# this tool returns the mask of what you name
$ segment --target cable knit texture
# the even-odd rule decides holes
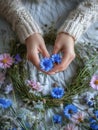
[[[25,39],[29,37],[31,35],[35,33],[41,33],[42,35],[42,32],[40,28],[31,15],[25,8],[22,4],[20,0],[0,0],[0,15],[2,15],[12,26],[13,31],[16,31],[21,42],[21,43],[25,43]]]
[[[80,4],[77,8],[78,9],[73,10],[69,15],[65,22],[64,23],[58,31],[58,33],[63,32],[68,33],[68,34],[73,36],[75,39],[75,40],[79,39],[79,38],[83,32],[84,33],[87,30],[89,26],[97,20],[98,14],[98,0],[86,0]]]
[[[24,43],[25,43],[25,39],[29,37],[31,35],[35,33],[41,33],[42,35],[42,31],[36,22],[31,15],[25,8],[22,4],[20,0],[0,0],[0,14],[12,25],[12,29],[17,32],[18,35],[21,42]],[[86,0],[83,2],[81,2],[79,6],[69,14],[68,18],[66,19],[64,23],[58,31],[58,33],[63,32],[67,33],[73,36],[76,40],[80,37],[82,33],[84,33],[91,24],[96,21],[97,15],[98,17],[97,11],[98,13],[98,0]]]

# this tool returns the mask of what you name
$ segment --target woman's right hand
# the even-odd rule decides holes
[[[31,61],[37,68],[39,71],[40,69],[39,63],[40,65],[39,53],[41,53],[43,57],[49,57],[50,56],[46,48],[45,43],[43,38],[40,34],[36,33],[28,37],[25,41],[27,48],[27,59]]]

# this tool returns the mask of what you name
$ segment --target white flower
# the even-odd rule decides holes
[[[65,127],[64,128],[63,130],[78,130],[78,127],[73,124],[69,124]]]
[[[73,123],[77,123],[76,124],[83,122],[86,115],[84,112],[79,112],[75,114],[74,114],[71,119]]]
[[[5,93],[8,94],[13,90],[12,84],[10,84],[6,86],[5,89]]]

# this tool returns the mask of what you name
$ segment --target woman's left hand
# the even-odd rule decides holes
[[[55,65],[53,69],[48,73],[50,74],[54,74],[54,71],[56,73],[62,71],[64,71],[72,61],[75,57],[74,44],[74,38],[73,37],[69,35],[64,33],[61,33],[57,36],[54,47],[53,54],[56,54],[60,52],[60,50],[63,54],[63,56],[61,64]]]

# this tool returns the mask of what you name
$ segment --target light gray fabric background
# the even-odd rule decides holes
[[[22,0],[25,7],[29,10],[31,14],[34,18],[39,24],[43,30],[44,31],[48,32],[48,27],[50,27],[51,26],[51,22],[53,22],[55,23],[55,27],[58,28],[63,22],[64,21],[71,10],[76,7],[76,6],[79,2],[79,0],[43,0],[45,2],[37,3],[37,4],[31,1],[33,0]],[[37,71],[35,67],[30,63],[29,64],[31,75],[31,79],[35,79],[39,81],[43,84],[45,84],[45,91],[42,93],[47,94],[51,88],[51,85],[55,82],[59,85],[65,87],[66,87],[66,83],[70,81],[71,77],[76,73],[77,64],[74,60],[69,67],[68,68],[68,69],[63,72],[58,73],[52,76],[47,76],[47,77],[39,73],[41,72]],[[11,27],[4,19],[0,18],[0,53],[5,52],[9,49],[8,43],[11,38],[13,38],[13,32],[11,29]],[[92,24],[92,25],[85,34],[83,34],[79,40],[80,43],[85,44],[85,42],[91,42],[93,46],[94,47],[98,47],[98,22],[94,23],[96,24]],[[51,109],[47,112],[47,116],[50,117],[51,113],[53,114]],[[48,49],[51,54],[53,47],[53,46],[48,46]],[[84,48],[84,53],[81,53],[81,55],[85,55],[86,48]],[[47,27],[43,26],[46,24],[49,26]],[[90,49],[89,47],[89,51],[91,51]],[[44,130],[43,128],[42,130]]]

